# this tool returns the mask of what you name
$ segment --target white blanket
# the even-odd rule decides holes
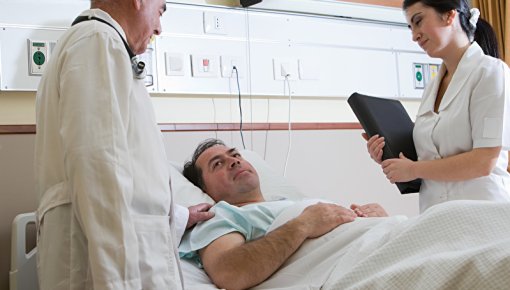
[[[483,201],[452,201],[432,207],[420,216],[409,220],[392,229],[384,240],[378,241],[374,240],[370,241],[363,237],[351,248],[356,262],[339,260],[323,289],[476,289],[510,289],[510,203],[499,203]],[[357,250],[364,243],[371,243],[375,250],[369,254]]]
[[[354,222],[346,224],[319,238],[307,241],[274,275],[253,289],[428,289],[510,289],[510,203],[498,203],[479,201],[452,201],[432,207],[420,216],[410,219],[400,216],[385,218],[358,218]],[[301,212],[310,202],[297,205],[283,212],[276,220],[271,228],[275,228]]]

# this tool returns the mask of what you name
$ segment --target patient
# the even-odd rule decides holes
[[[320,237],[342,224],[351,222],[357,217],[388,216],[383,208],[377,204],[360,205],[352,205],[350,209],[332,203],[319,203],[306,207],[300,215],[267,234],[267,230],[278,214],[294,202],[286,200],[274,201],[265,201],[261,191],[258,175],[253,166],[243,158],[236,149],[227,147],[221,140],[209,139],[200,144],[193,154],[192,160],[184,165],[184,176],[204,191],[217,203],[212,209],[215,213],[215,217],[208,221],[197,225],[193,231],[187,233],[179,248],[181,257],[198,259],[213,282],[220,288],[233,289],[243,289],[255,286],[268,278],[308,239]]]

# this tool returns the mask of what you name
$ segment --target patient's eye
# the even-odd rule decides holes
[[[215,169],[222,165],[223,163],[222,161],[218,160],[219,161],[215,161],[212,166],[213,169]]]

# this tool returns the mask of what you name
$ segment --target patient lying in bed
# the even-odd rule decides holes
[[[242,289],[254,286],[265,280],[275,272],[307,239],[319,237],[342,224],[352,222],[357,216],[372,216],[376,214],[386,215],[385,211],[378,205],[353,206],[352,210],[335,204],[311,202],[297,214],[273,231],[267,234],[276,217],[296,203],[288,200],[265,201],[261,191],[258,175],[254,167],[240,155],[236,149],[225,146],[220,140],[207,140],[198,147],[191,161],[184,166],[184,175],[203,190],[217,203],[212,209],[215,213],[215,217],[209,221],[198,225],[194,230],[186,234],[180,246],[181,256],[199,261],[217,286],[229,289]]]
[[[275,268],[270,259],[281,259],[282,252],[277,250],[272,252],[257,246],[258,242],[272,237],[287,224],[299,218],[311,204],[322,210],[315,200],[302,200],[293,187],[287,187],[267,179],[267,171],[247,152],[243,152],[257,168],[263,181],[261,185],[266,198],[255,221],[212,223],[212,229],[204,230],[211,243],[195,239],[201,235],[199,228],[207,228],[205,223],[186,235],[190,238],[181,245],[181,254],[196,258],[201,256],[208,276],[187,260],[182,260],[186,289],[214,289],[218,286],[230,289],[250,287],[246,282],[255,277],[259,282],[252,282],[255,289],[447,289],[506,289],[510,283],[510,250],[510,204],[481,201],[454,201],[432,207],[420,216],[408,219],[402,215],[382,218],[369,218],[386,214],[378,205],[352,206],[356,218],[345,208],[327,209],[340,214],[340,225],[316,239],[305,239],[297,249],[265,279],[259,275]],[[221,188],[234,187],[240,177],[252,176],[244,170],[234,170],[235,173],[216,176],[217,184],[209,188],[203,186],[208,180],[194,181],[201,187],[221,195]],[[231,206],[220,202],[215,208],[217,215],[224,215],[229,219],[241,220],[240,214],[227,209]],[[213,157],[203,170],[219,168],[227,164],[222,156],[214,153]],[[295,202],[282,201],[265,208],[264,204],[271,204],[280,191]],[[239,268],[232,267],[237,259],[228,255],[238,249],[244,257]],[[191,192],[176,187],[172,187],[178,199],[189,196]],[[215,277],[223,274],[221,269],[229,269],[232,275],[220,279],[230,280],[218,283]],[[292,248],[292,244],[282,240],[283,248]],[[258,225],[256,230],[245,229],[248,224]],[[254,203],[236,208],[249,210]],[[307,227],[303,224],[293,230],[299,232]],[[192,204],[205,201],[194,197]],[[246,237],[251,235],[254,241],[246,242]],[[251,278],[236,274],[243,271]],[[186,199],[181,199],[180,203],[187,206]],[[193,248],[198,249],[199,256],[192,252]],[[231,235],[231,240],[221,240]],[[237,156],[236,151],[229,152]],[[365,219],[358,216],[370,216]],[[240,161],[233,168],[244,162]],[[209,277],[217,284],[212,284]],[[214,240],[215,234],[220,237]],[[271,257],[267,259],[267,252]]]

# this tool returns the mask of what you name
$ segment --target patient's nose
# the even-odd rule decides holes
[[[232,168],[236,167],[240,165],[240,161],[239,160],[235,160],[235,159],[230,163],[230,167]]]

